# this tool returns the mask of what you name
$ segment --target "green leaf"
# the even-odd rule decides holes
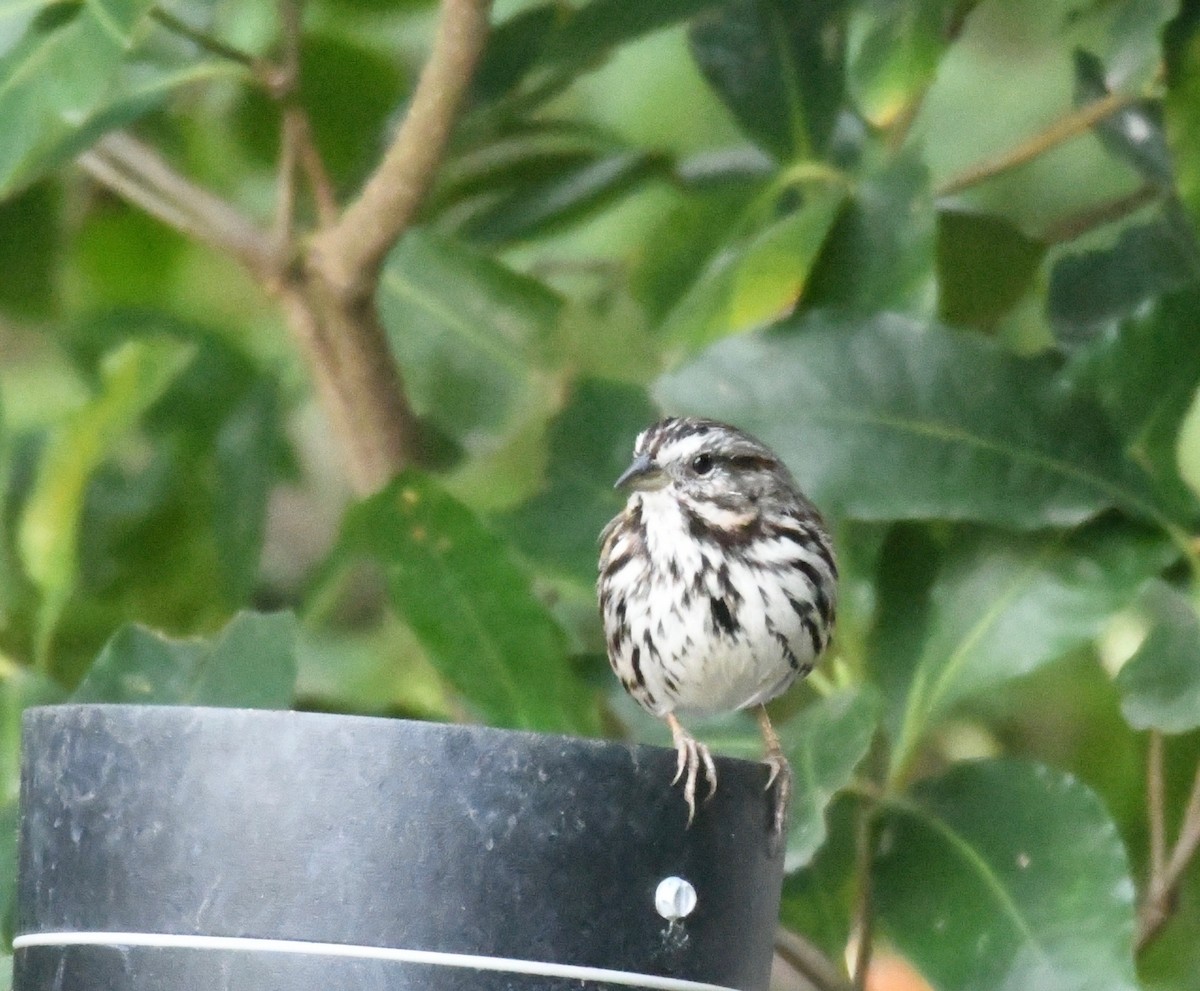
[[[1165,293],[1180,289],[1200,279],[1200,243],[1191,224],[1177,203],[1167,200],[1158,215],[1151,220],[1126,226],[1112,245],[1062,256],[1052,270],[1048,302],[1049,316],[1059,340],[1072,344],[1093,337]]]
[[[1118,831],[1095,794],[1073,777],[1038,765],[1013,761],[982,761],[959,764],[942,776],[919,786],[910,798],[888,800],[879,825],[879,852],[872,869],[874,900],[886,935],[939,991],[1133,991],[1138,987],[1133,962],[1134,888],[1126,855]]]
[[[1164,30],[1164,52],[1167,70],[1167,89],[1163,103],[1164,132],[1171,154],[1176,189],[1194,225],[1200,224],[1200,17],[1194,9],[1188,8]]]
[[[992,215],[943,211],[938,214],[937,233],[937,273],[940,292],[938,317],[953,326],[992,329],[1003,315],[1013,307],[1030,288],[1045,252],[1044,246],[1027,238],[1009,223]]]
[[[889,701],[889,724],[893,737],[891,777],[896,780],[906,772],[923,738],[955,705],[1028,673],[1093,640],[1113,614],[1129,605],[1145,581],[1173,560],[1177,552],[1160,537],[1106,528],[1085,531],[1054,541],[1032,538],[1017,540],[956,534],[928,591],[892,584],[881,591],[890,597],[869,660]]]
[[[785,869],[790,872],[808,866],[827,838],[826,814],[831,801],[850,781],[857,766],[867,754],[876,730],[879,710],[879,697],[869,686],[839,692],[804,708],[778,730],[795,777],[794,791],[789,816]]]
[[[215,60],[182,62],[141,49],[138,35],[127,32],[124,22],[138,4],[60,3],[45,8],[11,50],[0,59],[0,120],[5,121],[0,147],[0,198],[10,194],[84,150],[106,131],[129,123],[155,107],[175,89],[195,80],[244,72],[232,62]]]
[[[783,0],[730,0],[696,17],[689,32],[693,53],[701,70],[747,135],[781,162],[807,159],[826,145],[842,98],[843,74],[841,45],[826,42],[842,33],[842,4],[834,0],[793,3]]]
[[[1162,522],[1163,512],[1143,475],[1125,459],[1116,440],[1088,399],[1064,389],[1050,360],[1016,358],[986,339],[885,314],[854,321],[815,311],[786,322],[770,331],[720,341],[691,363],[660,378],[655,391],[665,408],[678,412],[703,413],[747,428],[776,449],[817,504],[829,514],[868,520],[936,518],[973,521],[1024,530],[1077,524],[1114,505]]]
[[[495,434],[542,402],[546,383],[539,372],[547,342],[559,315],[560,300],[541,284],[451,240],[416,229],[410,232],[390,255],[383,274],[378,302],[391,345],[404,370],[406,387],[414,407],[459,440],[480,432]]]
[[[569,671],[565,634],[530,590],[529,581],[513,560],[505,544],[487,530],[471,512],[427,476],[408,470],[379,494],[349,509],[330,565],[337,570],[363,558],[379,562],[394,610],[415,632],[432,663],[478,713],[492,725],[584,734],[599,732],[594,694]]]
[[[248,393],[223,422],[217,434],[214,453],[216,479],[214,505],[214,537],[223,590],[230,601],[238,605],[248,598],[256,583],[266,521],[268,498],[275,482],[280,443],[278,397],[274,383],[264,381]]]
[[[847,31],[847,82],[850,93],[860,113],[875,127],[888,128],[902,118],[932,80],[948,34],[947,22],[954,6],[949,0],[919,0],[915,3],[900,4],[885,0],[868,0],[851,11]]]
[[[453,226],[456,234],[475,243],[494,245],[550,234],[631,192],[649,180],[663,177],[667,172],[667,163],[661,156],[650,152],[621,150],[606,154],[598,154],[554,171],[549,175],[534,181],[526,174],[510,189],[490,187],[476,205],[466,204],[469,209]]]
[[[1173,507],[1172,514],[1182,519],[1196,518],[1196,487],[1190,492],[1184,482],[1195,484],[1200,442],[1184,429],[1200,382],[1200,349],[1195,348],[1193,316],[1200,304],[1200,290],[1191,288],[1168,295],[1122,323],[1119,333],[1104,333],[1073,353],[1075,364],[1071,372],[1078,384],[1095,395],[1120,433],[1131,458],[1144,467],[1153,478],[1159,498]]]
[[[129,341],[110,352],[103,363],[99,393],[54,432],[43,455],[34,487],[25,505],[18,534],[18,548],[27,573],[42,593],[43,602],[38,631],[39,651],[45,651],[55,623],[74,586],[78,567],[78,525],[83,509],[85,492],[93,473],[193,357],[192,347],[165,339]]]
[[[828,838],[806,866],[785,875],[780,908],[780,923],[816,945],[833,961],[844,956],[853,928],[854,905],[859,886],[856,875],[856,816],[861,804],[851,795],[843,791],[827,808]]]
[[[518,547],[544,565],[590,586],[596,579],[599,531],[620,509],[624,499],[613,490],[613,484],[630,462],[634,437],[658,416],[641,388],[585,378],[576,384],[567,406],[549,427],[549,462],[544,490],[497,521],[500,527]]]
[[[788,314],[801,299],[812,267],[845,199],[845,191],[839,185],[820,187],[807,196],[801,206],[785,216],[747,234],[741,234],[720,246],[691,288],[664,320],[660,334],[666,341],[692,350],[723,336],[767,323]]]
[[[717,4],[721,0],[657,0],[652,4],[641,0],[594,0],[576,8],[558,3],[548,3],[522,10],[495,28],[475,81],[476,94],[482,101],[493,101],[505,96],[537,69],[561,76],[560,87],[575,76],[594,68],[613,50],[644,35],[679,22]]]
[[[296,678],[296,622],[292,613],[239,612],[213,641],[173,639],[135,624],[123,627],[107,643],[72,696],[72,701],[99,703],[177,704],[259,708],[286,708],[291,705]]]
[[[61,259],[61,236],[59,228],[60,200],[58,188],[50,183],[42,183],[7,201],[0,202],[0,229],[5,233],[0,239],[0,308],[14,316],[45,319],[53,313],[57,302],[57,274]]]
[[[1139,611],[1148,626],[1146,637],[1135,653],[1118,672],[1116,684],[1122,694],[1121,711],[1130,725],[1139,730],[1155,729],[1174,734],[1187,732],[1200,726],[1200,620],[1190,599],[1163,582],[1154,582],[1148,587],[1139,604]]]
[[[932,194],[929,187],[927,169],[914,154],[904,153],[857,181],[826,240],[815,263],[804,295],[805,308],[829,308],[871,314],[886,310],[927,318],[934,317],[939,274],[934,265],[937,225]]]

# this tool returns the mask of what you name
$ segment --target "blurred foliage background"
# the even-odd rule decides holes
[[[900,958],[937,989],[1200,989],[1200,884],[1191,859],[1200,840],[1200,243],[1200,2],[1172,0],[496,0],[491,39],[429,197],[386,261],[375,302],[423,434],[422,456],[378,494],[356,495],[273,294],[233,259],[131,204],[118,182],[72,163],[102,136],[156,149],[164,167],[267,224],[277,207],[282,104],[253,70],[280,49],[280,10],[266,0],[0,0],[0,899],[11,894],[20,710],[64,699],[276,706],[440,719],[667,742],[664,730],[627,700],[606,666],[593,592],[597,532],[620,504],[611,488],[638,431],[663,411],[711,414],[753,431],[778,450],[835,528],[844,579],[835,656],[774,709],[799,779],[787,857],[780,954],[818,987],[840,987],[876,951],[872,988],[894,988]],[[370,175],[400,119],[428,50],[438,7],[422,0],[309,0],[299,45],[300,102],[338,203]],[[740,715],[691,727],[719,751],[756,756],[756,729]],[[299,201],[298,235],[315,224],[316,208]]]

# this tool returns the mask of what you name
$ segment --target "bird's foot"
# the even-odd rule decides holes
[[[710,800],[716,792],[717,782],[717,773],[713,759],[708,747],[691,736],[681,725],[673,714],[667,714],[666,720],[671,730],[673,741],[678,755],[676,775],[672,780],[672,786],[682,779],[684,798],[688,808],[687,825],[689,828],[694,818],[697,780],[701,773],[708,778],[709,788],[705,801]]]
[[[776,790],[773,831],[773,843],[777,845],[783,836],[790,802],[793,782],[793,772],[782,748],[781,742],[772,725],[765,706],[760,706],[756,713],[766,748],[763,762],[768,766],[769,772],[765,790],[769,790],[776,784]]]
[[[763,761],[769,769],[765,790],[770,790],[774,784],[776,788],[773,831],[776,842],[783,835],[790,803],[794,776],[790,764],[782,750],[768,750]]]

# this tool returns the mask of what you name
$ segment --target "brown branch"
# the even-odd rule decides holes
[[[1183,875],[1200,846],[1200,767],[1198,767],[1183,815],[1177,840],[1161,872],[1152,873],[1144,900],[1139,911],[1136,948],[1140,951],[1157,937],[1174,912],[1177,890]]]
[[[809,984],[820,991],[853,991],[853,986],[843,976],[835,964],[818,948],[801,936],[781,927],[777,927],[775,939],[775,953]]]
[[[1150,878],[1156,878],[1162,875],[1166,864],[1165,819],[1164,811],[1165,807],[1163,771],[1163,738],[1160,730],[1150,730],[1147,754],[1146,788],[1147,809],[1150,855]]]
[[[1142,97],[1132,93],[1111,93],[1106,96],[1064,115],[1049,126],[1011,149],[994,158],[978,163],[946,181],[934,190],[935,197],[950,196],[982,183],[1002,173],[1026,164],[1057,146],[1085,133],[1101,121],[1138,101]]]
[[[490,0],[444,0],[430,56],[419,79],[404,120],[380,164],[357,197],[334,225],[318,233],[311,242],[310,263],[332,290],[347,300],[368,300],[373,295],[385,256],[410,224],[432,181],[486,41]]]
[[[125,133],[115,132],[106,136],[79,158],[81,166],[99,182],[184,234],[232,255],[260,278],[266,278],[274,266],[274,254],[269,236],[252,221],[226,201],[180,175],[153,150]]]

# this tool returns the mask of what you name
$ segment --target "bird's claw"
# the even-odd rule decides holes
[[[793,780],[793,773],[789,763],[781,750],[769,750],[763,761],[769,769],[768,777],[764,790],[769,790],[777,784],[774,821],[774,835],[777,841],[783,833],[791,796]]]
[[[683,795],[688,808],[687,826],[690,827],[695,814],[697,778],[702,774],[708,779],[709,787],[705,800],[710,800],[715,794],[717,786],[717,774],[714,761],[708,747],[687,733],[677,722],[673,722],[671,727],[677,754],[677,771],[671,783],[676,784],[683,778]]]

